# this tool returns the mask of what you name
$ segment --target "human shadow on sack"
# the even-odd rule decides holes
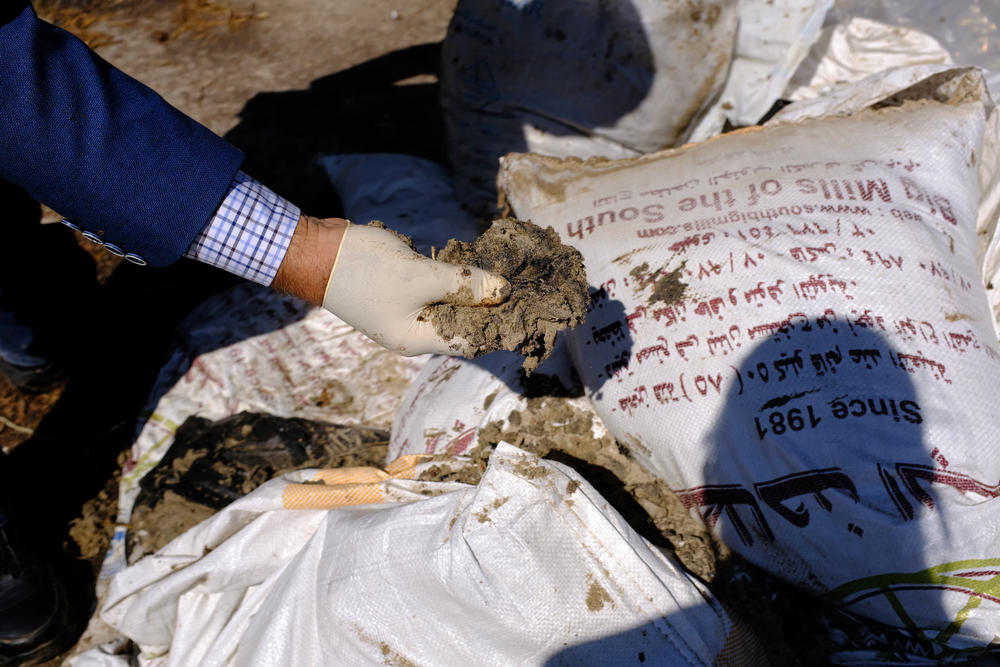
[[[765,642],[772,664],[808,664],[804,658],[827,660],[834,654],[874,660],[939,659],[954,652],[943,644],[961,631],[966,618],[962,610],[984,595],[975,581],[978,571],[938,573],[943,561],[968,560],[958,541],[946,556],[921,555],[937,530],[951,531],[940,523],[973,500],[993,497],[989,480],[976,480],[965,467],[953,465],[961,458],[961,444],[932,439],[926,419],[949,431],[961,430],[957,422],[950,428],[942,420],[962,418],[929,409],[916,384],[937,391],[936,401],[956,401],[945,366],[925,354],[900,350],[863,318],[846,320],[825,316],[795,318],[772,331],[733,367],[716,421],[701,440],[704,464],[699,485],[674,490],[684,505],[703,520],[737,555],[725,558],[717,553],[717,572],[710,585],[714,593]],[[646,645],[667,617],[609,637],[566,648],[547,664],[674,664],[678,655],[644,651],[641,661],[633,647]],[[691,438],[682,431],[661,434],[658,447],[690,447],[681,443],[671,444],[672,437]],[[989,649],[985,643],[967,635],[969,659]],[[698,479],[697,469],[682,473]]]

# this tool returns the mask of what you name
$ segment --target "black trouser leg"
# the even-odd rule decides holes
[[[69,367],[74,351],[71,342],[74,335],[87,327],[86,317],[81,315],[81,301],[92,297],[96,288],[94,260],[78,246],[71,230],[62,225],[41,225],[41,206],[21,188],[0,179],[0,233],[4,241],[0,244],[0,355],[14,365],[32,365],[42,360]]]

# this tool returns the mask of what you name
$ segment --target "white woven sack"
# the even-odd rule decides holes
[[[500,156],[511,150],[542,149],[560,154],[627,156],[675,145],[685,137],[689,125],[711,102],[725,81],[736,36],[739,3],[733,0],[642,0],[614,3],[595,0],[460,0],[443,46],[441,85],[450,161],[456,166],[456,189],[462,200],[476,207],[496,201],[494,182]]]
[[[640,538],[591,486],[570,469],[501,442],[478,486],[388,479],[365,486],[384,502],[338,509],[289,509],[319,503],[335,471],[300,471],[269,482],[115,577],[102,616],[141,647],[140,665],[342,665],[598,665],[632,663],[684,665],[759,665],[759,645],[743,627],[733,623],[710,593],[668,557]],[[115,660],[95,649],[74,659],[74,666],[128,664],[125,655]]]
[[[675,151],[630,160],[585,162],[516,154],[506,157],[498,180],[516,216],[553,227],[582,252],[594,292],[589,319],[571,335],[570,350],[602,421],[644,466],[667,482],[728,544],[762,567],[842,605],[846,609],[906,629],[935,645],[940,657],[980,650],[1000,633],[1000,483],[1000,426],[997,416],[1000,352],[977,256],[980,161],[995,139],[985,140],[990,110],[979,77],[955,69],[902,92],[902,96],[934,98],[850,116],[803,120],[730,135]]]
[[[514,352],[498,352],[473,360],[456,357],[433,356],[413,380],[403,397],[392,426],[387,458],[391,461],[401,456],[415,454],[440,454],[463,455],[478,445],[479,429],[494,421],[506,424],[511,412],[525,409],[532,387],[543,387],[546,394],[579,395],[579,384],[563,339],[559,338],[550,356],[526,379],[521,368],[524,357]],[[578,407],[593,414],[593,408],[586,399],[581,397]]]
[[[319,159],[341,201],[345,217],[358,224],[366,224],[373,220],[381,221],[389,228],[410,237],[418,252],[430,256],[433,248],[442,249],[450,239],[472,242],[478,234],[477,223],[456,198],[452,189],[450,176],[441,165],[418,157],[402,154],[375,153],[371,154],[341,154],[326,156]]]

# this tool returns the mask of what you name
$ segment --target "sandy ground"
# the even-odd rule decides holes
[[[93,45],[103,57],[160,93],[166,100],[221,135],[239,124],[241,111],[249,100],[260,93],[303,90],[316,80],[399,49],[442,40],[454,4],[452,0],[369,1],[347,0],[328,2],[320,0],[104,0],[97,2],[60,0],[51,15]],[[98,11],[83,11],[81,20],[71,6],[98,6]]]

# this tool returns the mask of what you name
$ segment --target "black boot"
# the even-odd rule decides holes
[[[0,665],[30,665],[53,658],[71,647],[76,635],[69,617],[69,607],[65,590],[49,563],[37,556],[14,535],[0,513]]]
[[[62,367],[47,361],[37,365],[24,366],[9,362],[0,350],[0,373],[4,374],[13,385],[21,392],[25,394],[37,394],[49,392],[66,380],[67,375]]]

